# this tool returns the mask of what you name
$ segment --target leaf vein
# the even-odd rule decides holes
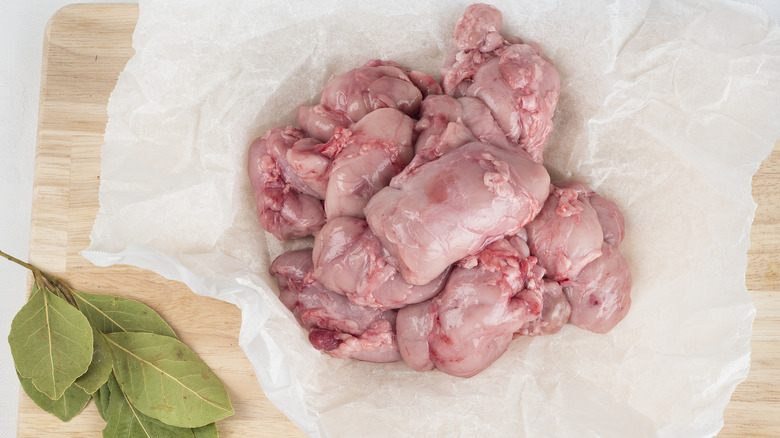
[[[126,394],[122,391],[123,398],[124,398],[132,415],[135,417],[136,421],[141,428],[145,435],[149,438],[151,438],[151,435],[147,430],[137,413],[135,409],[127,398]]]
[[[223,406],[205,397],[196,391],[190,388],[178,379],[170,374],[166,371],[156,366],[150,361],[139,356],[107,337],[106,338],[107,340],[129,355],[148,365],[166,376],[171,380],[177,383],[182,388],[193,394],[203,401],[226,412],[230,410]]]
[[[86,300],[78,294],[73,294],[78,298],[96,311],[117,327],[124,332],[127,330],[120,324],[113,319],[106,313],[101,309],[90,302]]]
[[[49,356],[51,368],[52,387],[55,395],[57,393],[56,382],[55,369],[53,353],[52,349],[53,349],[52,339],[51,332],[51,325],[49,315],[49,310],[48,297],[44,289],[43,297],[44,301],[45,317],[47,329],[48,341]]]

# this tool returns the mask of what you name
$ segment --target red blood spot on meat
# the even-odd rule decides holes
[[[329,330],[315,329],[309,333],[309,340],[314,347],[319,350],[329,351],[337,349],[343,341],[337,337],[335,332]]]
[[[440,204],[450,199],[451,195],[449,188],[456,185],[456,176],[448,173],[444,173],[438,176],[434,182],[426,187],[426,194],[428,199],[431,204]]]

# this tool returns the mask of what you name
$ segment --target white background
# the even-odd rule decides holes
[[[27,259],[33,175],[44,28],[49,19],[58,9],[72,2],[65,0],[4,0],[0,10],[0,249],[21,259]],[[2,300],[0,307],[0,438],[15,437],[19,388],[6,338],[14,315],[24,303],[27,274],[25,270],[4,260],[0,260],[0,296]],[[776,21],[780,21],[780,0],[740,0],[746,3],[755,4],[767,11]],[[133,3],[107,0],[81,0],[82,3]]]

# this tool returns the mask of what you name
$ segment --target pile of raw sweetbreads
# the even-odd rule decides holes
[[[298,126],[275,127],[250,145],[248,167],[261,226],[281,240],[314,235],[314,248],[279,255],[270,268],[280,287],[280,298],[307,331],[312,345],[333,357],[382,362],[403,360],[416,371],[436,369],[455,376],[473,377],[502,355],[514,337],[554,334],[567,322],[599,334],[611,330],[626,314],[630,306],[631,273],[618,248],[624,235],[624,219],[617,207],[582,183],[563,181],[552,183],[542,161],[544,144],[553,127],[552,119],[559,95],[559,75],[538,45],[500,36],[502,13],[491,5],[469,5],[454,29],[455,52],[445,61],[440,84],[426,74],[405,68],[393,62],[375,60],[332,79],[322,91],[320,105],[299,107]]]

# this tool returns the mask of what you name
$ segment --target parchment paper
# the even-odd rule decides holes
[[[436,372],[416,373],[401,363],[379,365],[330,358],[314,350],[291,315],[276,298],[276,287],[266,271],[271,260],[283,250],[310,245],[307,240],[280,245],[257,224],[245,160],[250,141],[274,125],[294,123],[297,105],[315,103],[324,84],[333,76],[375,58],[390,59],[437,76],[450,49],[453,25],[468,3],[421,0],[373,3],[358,1],[279,2],[271,1],[142,1],[134,42],[136,53],[123,71],[109,102],[109,118],[103,151],[99,212],[85,256],[97,265],[132,264],[187,283],[194,292],[232,302],[243,310],[240,344],[253,364],[266,395],[312,437],[496,436],[649,437],[712,436],[722,427],[722,413],[735,386],[746,377],[754,309],[744,284],[750,228],[755,206],[750,195],[751,177],[780,134],[780,30],[758,8],[721,1],[666,0],[654,1],[495,1],[504,14],[505,32],[538,42],[559,69],[563,84],[553,132],[546,145],[545,162],[554,178],[580,179],[617,203],[626,215],[627,235],[622,248],[634,275],[633,306],[626,319],[607,335],[596,335],[568,325],[556,336],[514,340],[507,354],[480,375],[466,381]]]

